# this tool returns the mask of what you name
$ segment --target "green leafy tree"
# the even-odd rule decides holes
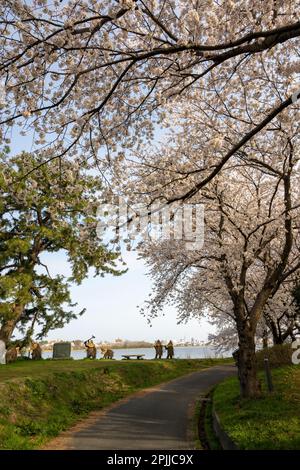
[[[94,268],[95,276],[102,276],[106,273],[117,275],[123,273],[116,268],[117,253],[110,252],[102,245],[97,237],[96,226],[97,197],[102,189],[99,179],[92,176],[87,165],[83,166],[67,160],[58,162],[54,160],[46,166],[42,165],[25,179],[22,177],[40,164],[34,154],[23,153],[9,158],[8,151],[0,155],[0,337],[7,345],[16,327],[22,332],[25,341],[31,337],[35,326],[39,327],[39,338],[45,336],[49,330],[61,327],[85,311],[74,312],[75,304],[71,300],[69,289],[71,283],[80,284],[87,275],[90,268]],[[46,253],[55,253],[61,250],[65,251],[72,273],[70,277],[59,275],[52,277],[44,260]]]

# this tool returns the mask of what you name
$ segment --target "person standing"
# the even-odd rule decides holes
[[[96,353],[97,353],[95,344],[94,344],[93,340],[94,336],[93,337],[84,342],[85,348],[86,346],[87,354],[87,358],[94,359],[96,358]]]
[[[155,347],[156,356],[155,354],[155,359],[161,359],[162,357],[163,352],[163,348],[161,343],[160,340],[158,340],[155,342],[154,349]]]
[[[31,346],[31,356],[33,360],[38,360],[42,359],[42,350],[40,346],[37,342],[33,342]]]
[[[174,353],[174,347],[172,341],[170,340],[168,344],[165,347],[167,351],[167,359],[173,359]]]

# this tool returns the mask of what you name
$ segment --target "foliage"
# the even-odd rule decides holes
[[[236,378],[230,378],[216,387],[214,394],[214,405],[222,426],[239,448],[246,450],[254,449],[265,450],[293,449],[298,451],[300,444],[299,432],[300,400],[300,366],[287,366],[272,371],[275,391],[271,394],[266,391],[265,379],[262,371],[260,375],[263,385],[263,396],[259,399],[254,400],[247,399],[241,400],[239,394],[239,386]]]
[[[204,131],[199,140],[205,139],[205,130],[216,128],[213,117],[218,113],[231,118],[231,130],[227,140],[220,139],[217,131],[212,149],[209,141],[198,174],[190,167],[185,175],[190,188],[182,193],[188,195],[191,189],[197,190],[206,184],[238,150],[266,127],[282,113],[294,107],[291,96],[296,87],[290,77],[297,74],[297,39],[300,35],[299,24],[295,19],[300,2],[292,0],[282,2],[251,0],[216,2],[209,0],[187,2],[180,0],[121,0],[117,2],[106,0],[88,0],[84,3],[73,0],[51,2],[47,0],[17,1],[3,0],[1,4],[1,73],[7,97],[2,98],[3,139],[10,139],[4,127],[19,123],[24,134],[29,129],[35,129],[35,148],[39,149],[44,161],[67,154],[74,157],[79,150],[83,159],[92,155],[101,166],[119,164],[111,158],[114,152],[121,161],[125,155],[118,145],[123,142],[128,149],[147,138],[152,139],[156,126],[164,116],[166,104],[172,107],[178,99],[190,104],[197,93],[197,104],[206,114]],[[145,158],[140,153],[140,163]]]
[[[39,325],[39,338],[43,337],[49,330],[61,327],[82,312],[74,313],[69,291],[70,281],[80,284],[87,275],[90,268],[94,268],[96,276],[102,276],[106,273],[121,274],[115,267],[116,253],[109,252],[102,246],[97,237],[96,230],[97,220],[96,216],[97,196],[101,188],[98,178],[90,175],[88,165],[80,167],[65,160],[61,162],[54,161],[46,167],[42,166],[25,179],[24,175],[39,163],[37,155],[24,153],[10,158],[6,153],[1,156],[0,165],[1,188],[0,193],[0,222],[1,228],[0,243],[0,268],[1,272],[0,287],[0,325],[2,325],[3,338],[7,340],[16,325],[26,334],[30,336],[33,332],[34,325]],[[72,274],[68,277],[60,275],[52,276],[47,266],[46,254],[60,252],[65,251]],[[6,337],[3,331],[10,321],[12,325]],[[60,172],[64,173],[63,179]]]
[[[286,344],[280,345],[275,345],[272,347],[261,350],[256,353],[257,364],[259,368],[264,369],[264,358],[269,358],[269,363],[271,367],[278,367],[287,365],[291,365],[292,361],[292,355],[293,351],[290,343]]]
[[[269,144],[266,140],[260,145],[269,156],[268,171],[244,165],[242,160],[235,159],[236,168],[229,167],[202,191],[201,196],[194,197],[193,202],[205,204],[205,243],[200,249],[189,249],[186,239],[180,240],[171,239],[151,240],[141,246],[140,253],[149,267],[150,274],[154,280],[154,289],[142,312],[151,317],[157,316],[167,303],[174,303],[177,308],[179,321],[186,321],[191,317],[201,318],[208,314],[211,321],[221,328],[219,341],[229,338],[229,342],[223,341],[227,347],[238,339],[241,361],[244,357],[249,363],[245,369],[242,361],[239,368],[246,373],[253,371],[253,382],[257,383],[254,370],[255,336],[261,331],[265,311],[275,322],[284,312],[288,313],[290,293],[286,286],[288,282],[294,282],[294,277],[299,271],[300,267],[298,251],[299,239],[298,225],[300,216],[298,200],[299,188],[299,174],[297,170],[299,154],[297,149],[288,145],[289,139],[278,130],[277,143],[285,156],[280,163],[267,148]],[[286,334],[293,331],[293,323],[288,317]],[[189,155],[197,157],[197,151],[190,146]],[[251,149],[247,158],[251,159]]]

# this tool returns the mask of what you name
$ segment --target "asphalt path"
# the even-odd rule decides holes
[[[228,376],[236,374],[236,367],[228,365],[221,365],[189,374],[156,387],[140,392],[118,402],[105,411],[93,413],[89,417],[54,440],[46,447],[49,449],[92,450],[138,450],[145,449],[168,450],[193,449],[195,436],[192,431],[193,425],[194,407],[197,399],[204,397],[208,390]]]

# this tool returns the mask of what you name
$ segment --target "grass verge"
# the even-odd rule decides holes
[[[263,391],[261,399],[241,399],[239,395],[239,384],[236,378],[228,379],[216,387],[213,397],[215,407],[223,428],[240,449],[281,450],[300,450],[300,366],[293,365],[272,370],[274,393],[267,392],[263,372],[259,372]]]
[[[222,448],[213,428],[213,423],[212,414],[213,404],[212,397],[213,393],[212,392],[209,396],[210,400],[206,402],[204,418],[204,426],[206,438],[208,442],[208,446],[209,450],[221,450]]]
[[[155,385],[203,368],[226,362],[226,360],[200,359],[189,360],[157,361],[99,361],[24,361],[0,367],[0,449],[33,449],[43,445],[50,439],[69,427],[93,410],[102,408],[138,390]]]
[[[198,411],[197,415],[198,423],[198,433],[201,449],[206,450],[221,450],[221,446],[218,439],[215,434],[213,427],[212,410],[212,402],[213,390],[211,390],[206,396],[199,399],[198,406]]]
[[[194,443],[195,449],[200,450],[204,449],[203,448],[201,441],[199,430],[199,426],[201,411],[201,399],[200,399],[196,401],[194,410],[193,423],[193,427]]]

